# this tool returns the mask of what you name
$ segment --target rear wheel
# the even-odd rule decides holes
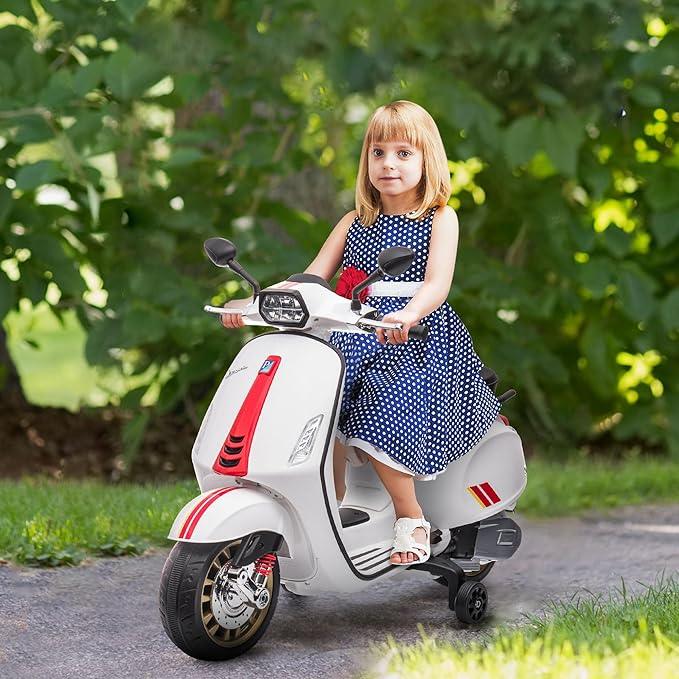
[[[179,542],[172,549],[162,571],[159,596],[160,615],[166,633],[176,646],[192,657],[205,660],[226,660],[244,653],[257,643],[266,630],[276,607],[280,583],[279,568],[274,554],[264,556],[255,562],[240,568],[232,568],[231,564],[241,540],[208,544]]]
[[[459,589],[455,599],[455,612],[457,617],[461,622],[469,624],[478,624],[484,617],[487,609],[488,601],[488,594],[484,585],[479,582],[465,582]]]

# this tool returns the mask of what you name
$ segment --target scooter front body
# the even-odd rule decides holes
[[[340,518],[334,498],[331,457],[344,379],[344,362],[340,353],[328,343],[311,335],[295,331],[262,334],[247,343],[237,355],[222,381],[205,416],[193,448],[192,459],[201,490],[205,492],[228,487],[243,487],[265,496],[285,517],[284,549],[278,554],[282,581],[304,584],[307,593],[337,589],[337,581],[353,580],[350,563],[343,553]],[[237,522],[222,540],[240,531]],[[225,499],[235,503],[237,491]],[[184,521],[192,509],[188,505],[184,512]]]

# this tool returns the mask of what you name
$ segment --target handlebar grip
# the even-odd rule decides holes
[[[426,342],[430,327],[422,323],[411,327],[408,333],[408,337],[417,339],[421,341]]]

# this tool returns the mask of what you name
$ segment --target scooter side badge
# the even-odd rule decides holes
[[[478,485],[468,487],[467,489],[472,496],[482,507],[486,508],[500,502],[501,500],[492,486],[487,481]]]

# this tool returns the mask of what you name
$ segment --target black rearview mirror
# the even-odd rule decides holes
[[[399,246],[386,249],[381,252],[378,256],[378,266],[380,270],[384,275],[392,277],[398,276],[405,272],[410,266],[414,258],[414,252],[408,248]]]
[[[204,249],[211,262],[219,267],[226,268],[236,258],[236,247],[229,240],[219,237],[214,237],[204,241]]]

